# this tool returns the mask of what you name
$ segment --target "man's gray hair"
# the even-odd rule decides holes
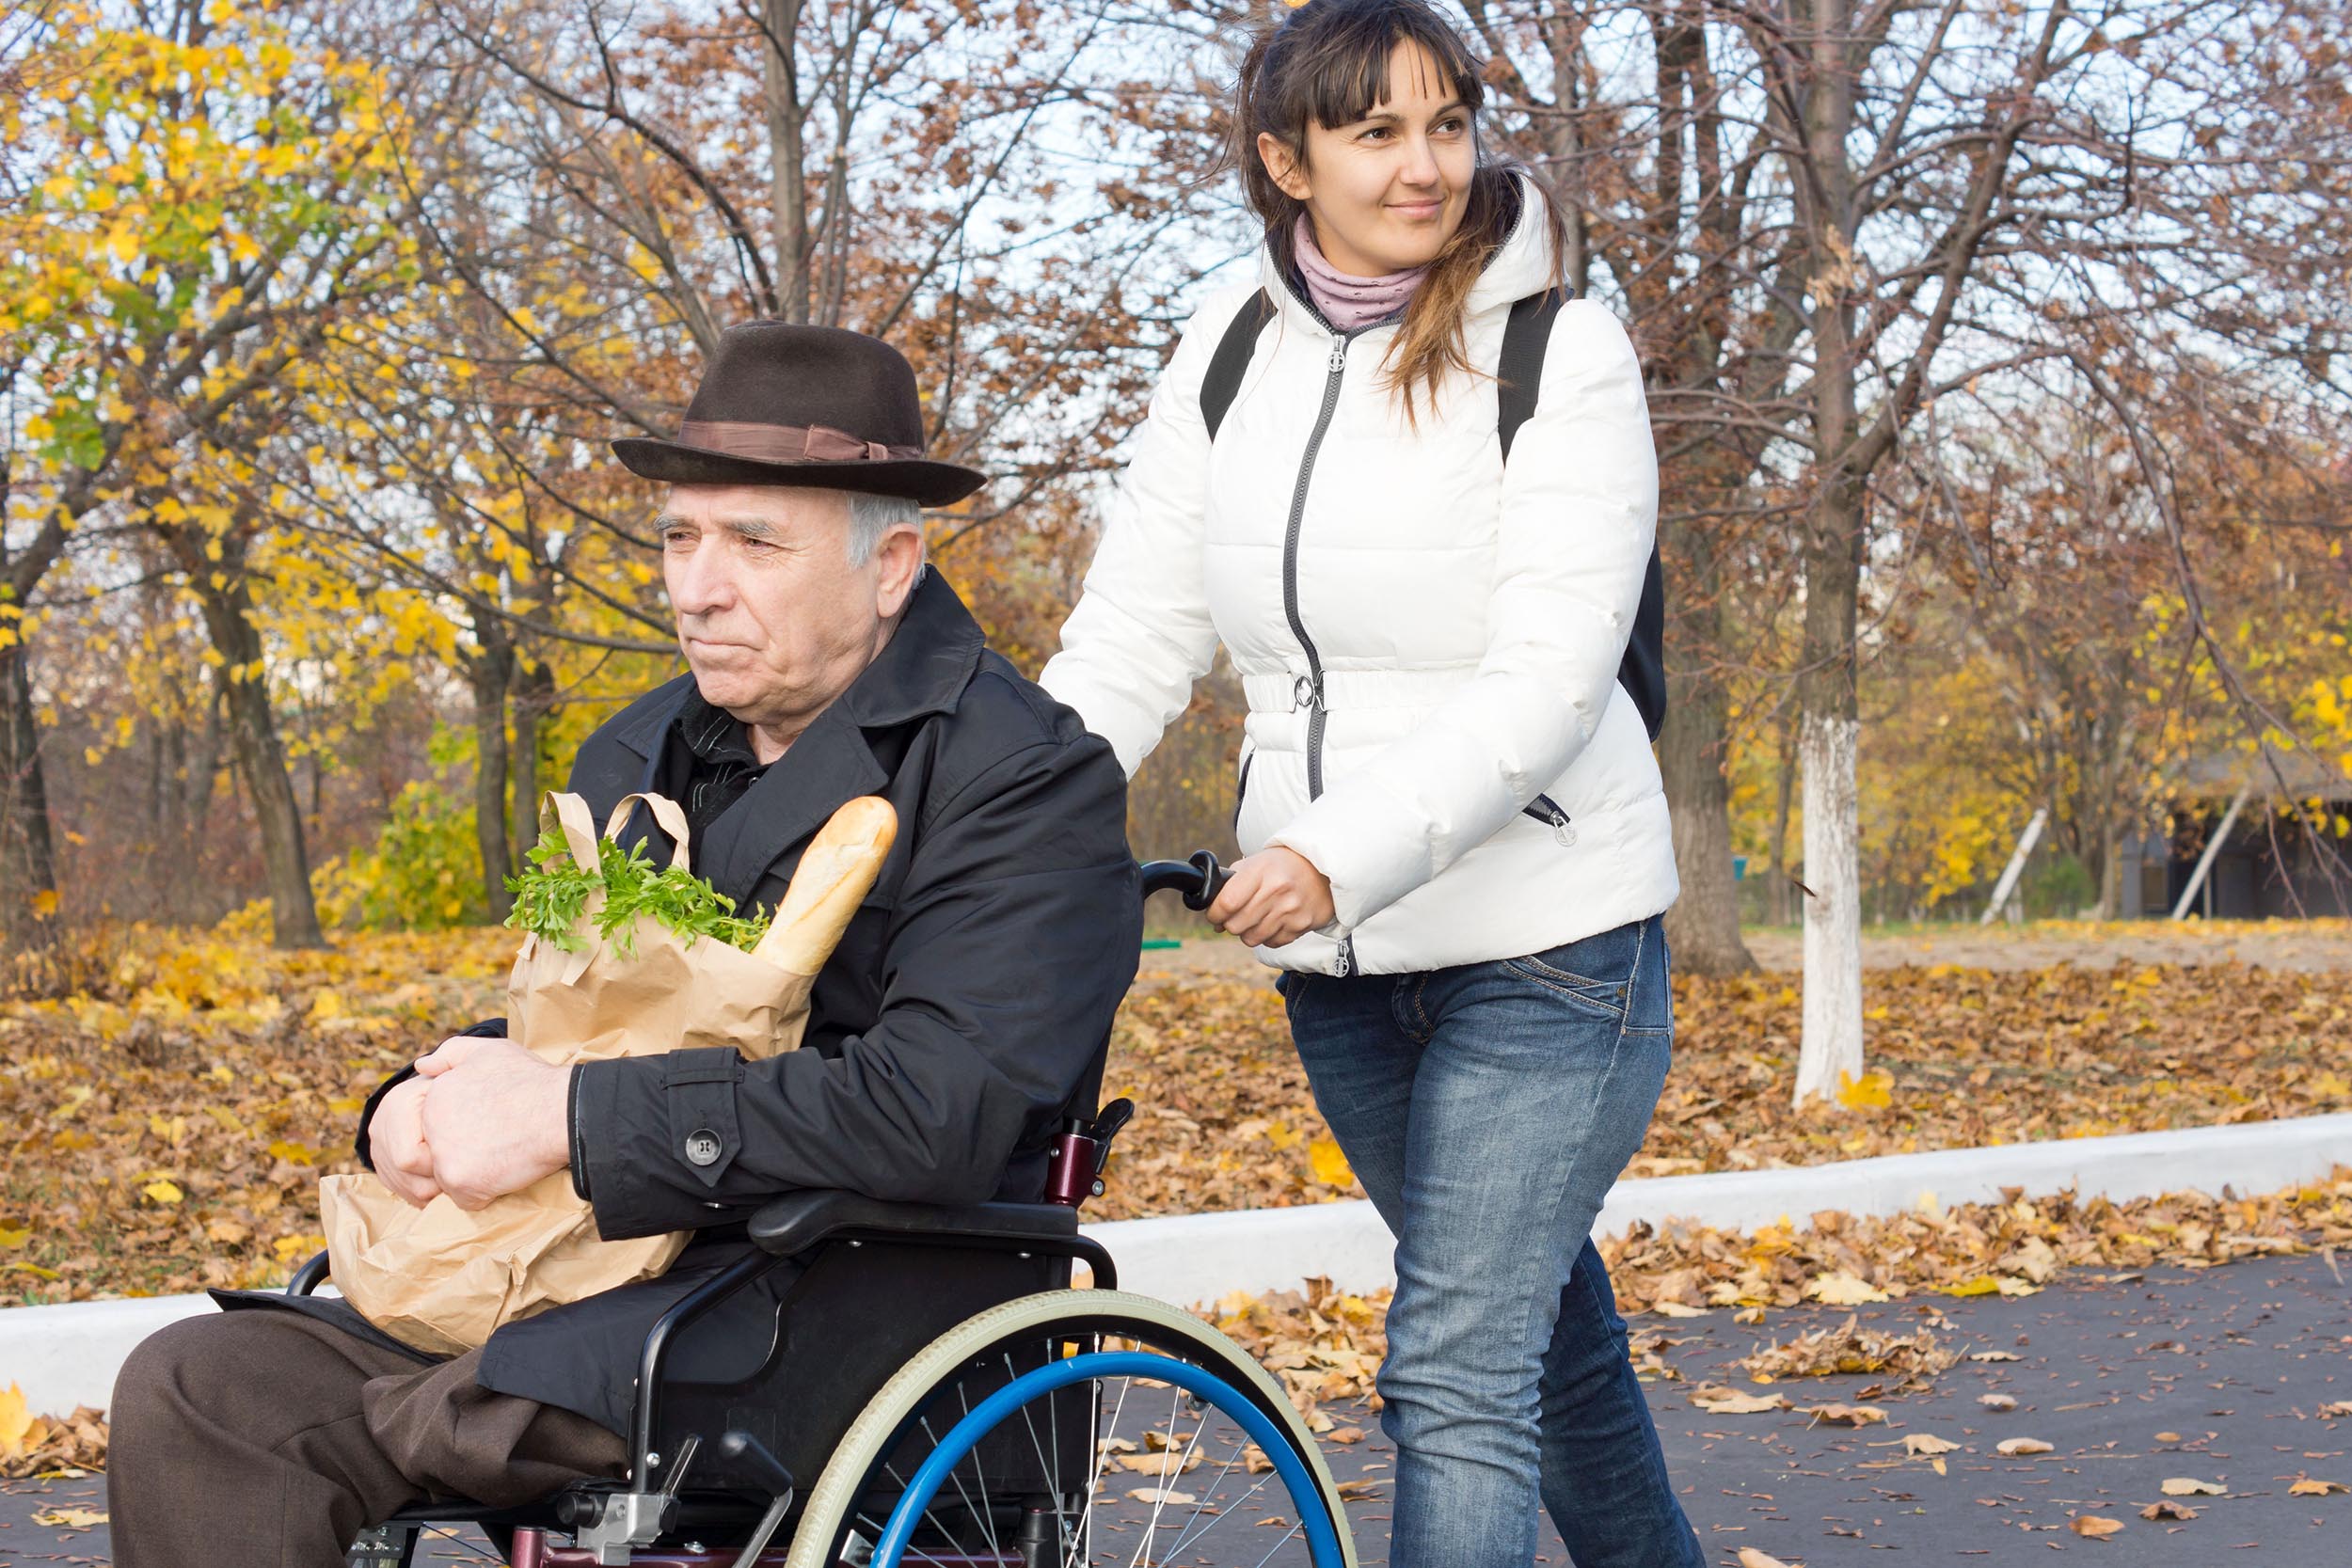
[[[848,554],[851,567],[863,567],[869,562],[886,533],[896,527],[913,528],[920,543],[922,536],[922,509],[916,501],[904,498],[848,491],[849,506]]]

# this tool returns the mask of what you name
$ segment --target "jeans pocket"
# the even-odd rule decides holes
[[[1634,1015],[1636,984],[1655,944],[1656,922],[1639,921],[1567,943],[1502,961],[1502,970],[1520,980],[1530,982],[1622,1025],[1642,1026],[1648,1021]]]
[[[1629,990],[1625,981],[1597,980],[1564,968],[1551,960],[1553,954],[1542,954],[1503,960],[1501,967],[1507,974],[1573,1002],[1613,1022],[1624,1022]]]

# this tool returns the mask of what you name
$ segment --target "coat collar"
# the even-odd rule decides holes
[[[717,890],[744,904],[771,865],[811,833],[851,798],[881,792],[891,777],[877,759],[866,735],[932,714],[954,712],[977,669],[985,643],[980,628],[951,586],[935,570],[925,575],[890,642],[844,694],[825,709],[738,802],[707,829],[693,854],[697,869]],[[666,701],[650,702],[618,727],[613,737],[648,764],[648,783],[695,686],[690,675],[674,682]]]
[[[975,672],[985,644],[982,631],[954,590],[935,568],[928,571],[912,597],[902,622],[879,657],[811,727],[812,734],[832,715],[844,712],[858,728],[883,728],[934,712],[953,713]],[[691,674],[676,679],[616,723],[612,737],[643,759],[655,757],[695,690]]]

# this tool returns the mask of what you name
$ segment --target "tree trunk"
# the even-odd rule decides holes
[[[1791,900],[1797,892],[1796,879],[1788,865],[1786,851],[1797,767],[1796,726],[1790,723],[1785,708],[1776,725],[1776,753],[1774,817],[1769,851],[1768,886],[1769,922],[1777,927],[1794,923],[1797,914]]]
[[[512,895],[505,883],[514,867],[507,829],[508,751],[506,737],[507,693],[513,684],[515,655],[501,632],[482,631],[483,650],[464,657],[473,697],[473,721],[477,751],[474,807],[477,845],[482,865],[485,904],[494,922],[503,922],[512,908]]]
[[[781,317],[788,322],[807,322],[810,312],[811,275],[803,144],[805,110],[798,93],[796,38],[803,0],[762,0],[762,17],[767,35],[763,55],[764,101],[771,162],[771,211]]]
[[[1728,696],[1720,676],[1724,619],[1720,580],[1704,526],[1669,521],[1662,541],[1682,606],[1669,620],[1667,646],[1671,697],[1658,746],[1668,800],[1680,895],[1665,916],[1665,930],[1677,966],[1690,974],[1716,976],[1753,971],[1758,966],[1740,940],[1738,897],[1733,874],[1728,802]]]
[[[513,841],[519,860],[539,839],[540,756],[545,721],[552,707],[555,691],[552,668],[545,664],[521,666],[513,701],[514,742],[510,764],[513,782]]]
[[[1804,784],[1804,842],[1805,877],[1814,895],[1804,901],[1802,1039],[1794,1099],[1799,1105],[1815,1095],[1833,1101],[1847,1079],[1859,1079],[1864,1070],[1860,946],[1860,895],[1856,761],[1860,725],[1854,718],[1806,713],[1799,743]]]
[[[38,547],[25,559],[10,560],[5,531],[14,475],[8,451],[0,449],[0,601],[21,614],[0,623],[0,953],[45,942],[57,927],[54,915],[57,888],[38,721],[33,705],[21,612],[46,564]]]
[[[1808,524],[1799,752],[1803,782],[1804,878],[1812,895],[1804,901],[1803,1030],[1795,1100],[1836,1095],[1845,1077],[1860,1078],[1863,1069],[1860,935],[1861,911],[1857,765],[1859,732],[1855,637],[1865,512],[1863,482],[1840,469],[1825,468]]]
[[[1671,812],[1673,844],[1681,890],[1664,919],[1677,967],[1690,974],[1716,976],[1754,971],[1758,966],[1741,940],[1732,855],[1724,760],[1727,749],[1726,697],[1719,683],[1697,680],[1671,704],[1659,744]]]
[[[223,657],[225,718],[230,750],[250,798],[261,840],[267,892],[272,903],[274,943],[281,949],[326,946],[310,886],[301,813],[276,723],[260,634],[252,620],[250,597],[232,545],[217,563],[206,556],[204,538],[175,529],[169,541],[198,598],[213,645]]]
[[[44,942],[57,927],[53,916],[56,895],[56,878],[37,716],[34,710],[24,642],[12,641],[0,649],[0,950],[16,951]]]
[[[1835,1097],[1844,1080],[1863,1073],[1858,794],[1857,609],[1867,513],[1867,474],[1856,470],[1858,380],[1851,280],[1855,196],[1849,144],[1853,130],[1856,75],[1847,53],[1854,34],[1847,0],[1822,0],[1813,8],[1802,128],[1812,179],[1800,184],[1799,210],[1809,237],[1808,280],[1815,354],[1811,387],[1815,486],[1804,546],[1804,607],[1800,687],[1805,880],[1813,895],[1804,904],[1803,1028],[1794,1101]]]
[[[224,704],[221,689],[215,685],[206,697],[204,726],[193,753],[186,760],[184,819],[189,833],[202,836],[208,824],[211,801],[216,785],[224,737]]]
[[[2110,817],[2103,828],[2100,839],[2101,863],[2098,879],[2099,892],[2096,917],[2102,921],[2114,921],[2123,918],[2123,866],[2122,835]]]

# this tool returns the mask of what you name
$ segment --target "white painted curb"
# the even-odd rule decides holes
[[[1596,1235],[1619,1236],[1638,1222],[1657,1227],[1677,1218],[1721,1229],[1747,1230],[1787,1219],[1804,1228],[1819,1211],[1883,1217],[1915,1208],[1930,1196],[1946,1205],[1999,1201],[2006,1187],[2038,1197],[2066,1191],[2120,1201],[2185,1191],[2264,1193],[2323,1177],[2337,1164],[2352,1164],[2352,1113],[2234,1125],[1926,1152],[1794,1167],[1622,1180],[1613,1187],[1595,1225]],[[1394,1285],[1391,1234],[1367,1201],[1332,1204],[1111,1223],[1088,1227],[1119,1261],[1120,1288],[1186,1303],[1212,1300],[1229,1291],[1293,1289],[1316,1275],[1358,1291]]]
[[[22,1386],[28,1411],[65,1415],[83,1405],[104,1407],[110,1400],[113,1381],[133,1347],[149,1335],[175,1321],[215,1309],[208,1295],[191,1294],[0,1309],[0,1387],[11,1382]]]
[[[1826,1164],[1620,1181],[1612,1191],[1595,1228],[1604,1236],[1677,1218],[1723,1229],[1750,1229],[1787,1218],[1803,1227],[1820,1211],[1882,1217],[1915,1207],[1930,1196],[1945,1205],[1997,1201],[2005,1186],[2041,1196],[2067,1190],[2121,1201],[2181,1191],[2263,1193],[2325,1176],[2335,1164],[2352,1164],[2352,1113],[2228,1126],[1899,1155]],[[1231,1291],[1291,1289],[1318,1275],[1359,1291],[1394,1284],[1391,1238],[1368,1202],[1352,1202],[1106,1223],[1085,1227],[1119,1260],[1120,1287],[1181,1303],[1213,1300]],[[107,1402],[116,1373],[137,1340],[170,1322],[214,1309],[201,1294],[0,1309],[0,1385],[21,1384],[30,1410],[59,1413]]]

